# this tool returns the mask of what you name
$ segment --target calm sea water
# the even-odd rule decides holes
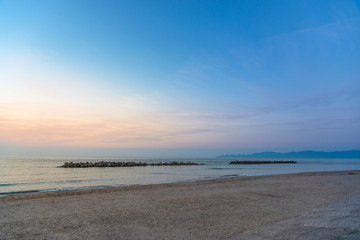
[[[228,164],[232,159],[206,158],[125,158],[63,157],[0,157],[0,197],[8,194],[47,191],[55,191],[114,186],[123,186],[143,184],[151,184],[175,182],[238,176],[267,175],[272,174],[306,172],[317,171],[351,170],[360,169],[360,159],[294,159],[299,163],[293,164],[240,165],[232,165]],[[71,162],[123,161],[146,162],[152,162],[189,161],[205,164],[197,166],[153,166],[121,168],[58,168],[65,162]],[[293,159],[270,159],[273,160],[295,160]]]

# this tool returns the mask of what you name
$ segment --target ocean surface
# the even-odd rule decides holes
[[[0,196],[11,194],[78,189],[97,188],[115,186],[142,185],[164,183],[210,179],[240,176],[266,175],[275,174],[320,171],[351,170],[360,169],[360,159],[238,159],[210,158],[146,158],[94,157],[0,157]],[[155,162],[163,162],[178,161],[202,163],[205,165],[187,166],[159,166],[131,167],[123,168],[119,167],[107,168],[58,168],[65,162],[88,162],[110,161]],[[296,160],[297,164],[278,164],[244,165],[237,165],[227,164],[233,160]]]

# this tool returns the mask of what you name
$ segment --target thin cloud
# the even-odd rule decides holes
[[[282,33],[277,35],[265,38],[264,41],[281,41],[285,39],[291,39],[297,36],[302,35],[311,35],[311,37],[320,37],[326,39],[330,41],[337,42],[341,40],[352,40],[354,35],[358,32],[359,20],[356,18],[348,18],[350,19],[345,19],[325,24],[320,25],[315,27],[310,27],[299,29],[298,30],[286,33]]]
[[[196,119],[209,120],[231,120],[246,119],[254,117],[268,113],[265,111],[261,112],[251,111],[249,112],[184,112],[174,113],[174,115],[183,117],[188,118]]]

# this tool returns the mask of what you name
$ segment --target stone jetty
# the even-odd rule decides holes
[[[228,164],[279,164],[294,163],[298,163],[295,161],[233,161]]]
[[[128,167],[149,166],[173,166],[192,165],[204,165],[202,164],[190,162],[174,162],[176,161],[170,162],[160,162],[156,163],[136,162],[106,162],[102,161],[102,162],[73,162],[66,162],[61,166],[59,167],[66,168],[78,168],[99,167]]]

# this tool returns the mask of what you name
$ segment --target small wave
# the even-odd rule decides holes
[[[78,190],[95,189],[101,188],[105,188],[107,186],[101,186],[97,187],[73,187],[63,188],[59,188],[49,189],[41,190],[38,192],[52,192],[61,191]]]
[[[4,192],[0,193],[0,197],[7,196],[7,195],[20,194],[34,193],[41,192],[38,190],[26,190],[24,191],[18,191]]]
[[[232,170],[234,169],[228,168],[214,167],[215,168],[211,168],[209,169],[216,170]]]
[[[73,183],[78,183],[86,181],[84,180],[61,180],[59,181],[53,181],[49,183],[53,183],[58,184]]]
[[[232,174],[230,175],[225,175],[219,176],[222,178],[235,177],[240,176],[237,174]]]
[[[58,188],[49,189],[37,190],[30,190],[18,191],[4,192],[0,192],[0,197],[3,197],[9,195],[19,194],[38,193],[52,192],[61,191],[78,190],[97,189],[112,187],[122,187],[131,186],[129,185],[108,185],[104,186],[100,186],[82,187],[76,187]]]
[[[128,185],[107,185],[103,186],[98,186],[82,187],[73,187],[61,188],[47,189],[38,191],[41,192],[52,192],[61,191],[78,190],[82,190],[95,189],[99,189],[113,187],[121,187],[130,186]]]
[[[0,184],[0,188],[1,187],[11,186],[18,185],[18,183],[9,183],[7,184]]]
[[[219,177],[222,178],[229,178],[233,177],[246,176],[255,176],[260,174],[248,174],[244,173],[242,174],[237,174],[223,175]]]
[[[31,182],[24,182],[12,183],[0,184],[0,187],[18,186],[23,185],[31,185],[48,184],[59,184],[74,183],[78,183],[86,181],[84,180],[62,180],[58,181],[51,181],[47,182],[41,181],[35,182],[37,181]]]

